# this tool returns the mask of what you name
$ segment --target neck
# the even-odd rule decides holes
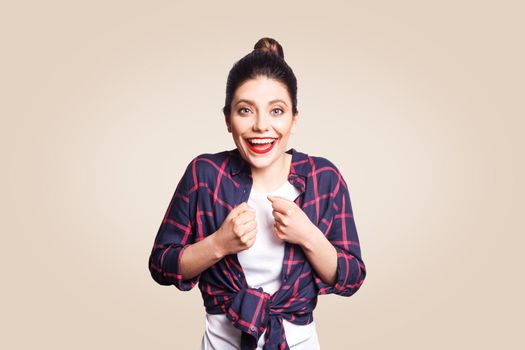
[[[271,192],[277,189],[287,180],[290,170],[292,154],[284,153],[281,158],[273,164],[263,169],[251,168],[251,172],[253,181],[253,190],[260,192]]]

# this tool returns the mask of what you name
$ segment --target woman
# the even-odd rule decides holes
[[[184,291],[192,289],[198,282],[206,310],[206,328],[200,349],[291,349],[300,350],[320,349],[313,314],[318,295],[332,293],[348,297],[358,290],[366,275],[351,207],[347,184],[334,164],[322,157],[310,156],[293,148],[286,150],[288,140],[298,121],[296,77],[285,61],[281,44],[270,38],[262,38],[256,44],[253,51],[237,62],[229,72],[224,111],[226,125],[236,145],[235,149],[212,154],[208,153],[197,156],[188,165],[176,189],[156,237],[149,261],[149,269],[154,280],[163,285],[173,285]]]

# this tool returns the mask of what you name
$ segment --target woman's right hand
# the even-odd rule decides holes
[[[245,201],[231,210],[219,229],[213,234],[216,247],[219,251],[222,257],[230,254],[234,254],[240,251],[250,248],[255,242],[257,230],[256,229],[256,214],[255,209],[251,208]]]

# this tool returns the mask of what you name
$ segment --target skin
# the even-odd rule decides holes
[[[242,156],[251,166],[254,189],[260,192],[271,192],[288,179],[292,155],[285,153],[290,135],[294,133],[298,118],[298,113],[293,116],[290,96],[285,85],[278,81],[262,76],[247,81],[238,87],[232,101],[231,115],[225,117],[226,126]],[[251,247],[254,243],[257,235],[256,212],[245,201],[232,210],[218,230],[204,239],[187,247],[181,257],[181,270],[185,279],[194,277],[227,255],[234,254]],[[278,196],[267,196],[273,207],[272,213],[275,219],[274,234],[278,239],[298,245],[302,248],[309,262],[323,282],[332,285],[336,282],[337,262],[337,251],[324,235],[309,219],[302,209],[293,202]],[[265,137],[277,138],[276,143],[271,151],[265,154],[258,154],[249,149],[246,138]]]
[[[299,114],[292,115],[292,103],[285,85],[275,80],[264,77],[259,77],[245,82],[237,88],[232,100],[231,115],[225,118],[226,125],[241,155],[251,166],[253,182],[253,189],[262,192],[269,192],[275,189],[286,180],[290,169],[291,155],[285,153],[288,141],[296,126]],[[271,151],[264,154],[255,153],[249,148],[247,138],[266,137],[277,138],[276,142]]]

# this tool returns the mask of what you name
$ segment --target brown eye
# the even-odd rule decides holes
[[[280,115],[284,113],[284,111],[280,108],[274,108],[273,110],[272,108],[272,113],[275,115]]]
[[[239,114],[244,114],[249,112],[249,109],[245,107],[243,107],[238,110]]]

